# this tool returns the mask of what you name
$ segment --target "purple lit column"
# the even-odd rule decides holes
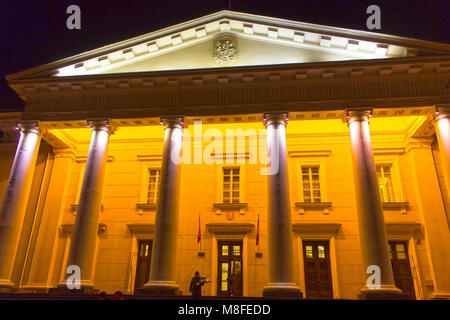
[[[154,295],[175,295],[178,290],[178,286],[175,281],[175,263],[178,229],[179,196],[180,174],[180,163],[179,159],[182,145],[183,121],[182,117],[170,117],[162,119],[165,132],[160,187],[157,211],[155,221],[155,237],[153,244],[151,266],[149,282],[144,285],[144,290],[148,293]]]
[[[10,291],[15,284],[11,281],[11,277],[13,269],[16,252],[21,231],[34,172],[35,164],[40,142],[40,137],[36,121],[23,121],[18,124],[20,131],[20,137],[2,205],[0,211],[0,291]]]
[[[289,193],[286,144],[286,137],[287,113],[274,113],[265,115],[265,124],[267,131],[267,138],[268,150],[270,161],[270,169],[268,173],[268,233],[269,271],[269,283],[263,290],[263,296],[268,297],[302,297],[301,289],[295,283],[293,259],[292,234]]]
[[[370,271],[365,277],[366,279],[373,274],[372,268],[379,267],[380,273],[380,279],[379,286],[372,286],[372,281],[368,287],[366,280],[364,287],[361,290],[362,297],[368,299],[390,299],[402,294],[402,291],[395,286],[394,278],[390,259],[388,251],[388,245],[383,213],[381,203],[369,128],[370,111],[364,110],[359,110],[355,111],[349,111],[348,117],[348,121],[352,151],[353,167],[359,229],[364,272]]]
[[[109,138],[111,131],[106,120],[87,121],[92,129],[92,133],[90,145],[77,213],[70,248],[67,266],[75,265],[79,267],[81,271],[80,285],[82,290],[88,292],[94,288],[93,277],[95,251],[97,238],[99,214],[103,189]],[[58,286],[62,288],[66,287],[66,279]],[[66,273],[66,277],[71,275]]]

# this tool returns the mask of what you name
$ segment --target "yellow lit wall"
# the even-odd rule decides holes
[[[341,229],[332,240],[331,256],[334,298],[355,299],[359,293],[364,277],[359,241],[354,190],[351,151],[347,125],[342,120],[312,120],[308,121],[290,121],[287,127],[287,141],[289,180],[292,223],[342,223]],[[261,296],[263,287],[268,283],[267,221],[267,177],[260,174],[261,164],[244,164],[241,168],[244,174],[241,202],[248,202],[248,209],[243,212],[217,214],[213,206],[220,199],[220,165],[190,164],[182,165],[179,215],[180,219],[176,263],[177,267],[176,280],[185,294],[189,294],[189,282],[194,272],[198,271],[214,280],[204,290],[204,294],[216,295],[216,264],[217,254],[214,250],[213,236],[204,225],[212,223],[253,223],[255,227],[244,240],[244,296]],[[103,202],[104,208],[100,214],[100,222],[106,224],[107,230],[99,236],[94,279],[97,288],[108,293],[130,289],[126,284],[131,263],[130,258],[136,249],[132,235],[126,224],[154,223],[156,210],[139,212],[135,205],[142,202],[142,188],[146,187],[143,178],[146,167],[159,167],[163,143],[163,126],[148,127],[121,127],[111,137],[104,189]],[[385,210],[385,222],[423,223],[422,215],[421,211],[411,155],[406,147],[408,130],[420,119],[416,117],[371,118],[372,141],[377,163],[395,163],[396,201],[409,202],[409,209],[404,213],[397,209]],[[75,204],[80,181],[80,174],[89,148],[90,128],[77,129],[64,129],[64,134],[71,138],[78,151],[68,170],[67,195],[62,199],[47,198],[53,201],[63,201],[63,210],[58,225],[74,224],[75,216],[71,206]],[[321,178],[321,189],[326,200],[333,204],[327,215],[321,210],[306,210],[302,213],[294,204],[301,201],[299,177],[299,166],[303,164],[320,163],[323,174]],[[429,296],[431,277],[425,242],[413,242],[409,244],[418,272],[417,286],[425,298]],[[63,264],[69,243],[64,235],[59,234],[55,243],[49,278],[53,287],[62,279]],[[302,238],[294,234],[294,258],[298,285],[305,291],[302,257],[300,251]],[[260,130],[265,127],[260,123],[203,125],[203,132],[214,127],[225,135],[226,129]],[[7,177],[12,163],[11,150],[2,149],[0,156],[1,166],[0,190],[3,194]],[[202,249],[205,253],[204,257],[198,257],[197,231],[199,214],[202,222]],[[254,256],[257,249],[255,243],[257,218],[260,214],[260,245],[262,257]],[[430,190],[440,190],[438,185],[429,185]],[[193,126],[187,128],[193,137]],[[63,179],[60,175],[50,179]],[[204,148],[210,142],[202,142]]]

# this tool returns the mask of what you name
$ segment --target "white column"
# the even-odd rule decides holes
[[[179,184],[180,176],[180,163],[179,159],[182,145],[183,121],[180,117],[162,118],[165,131],[164,144],[158,205],[155,221],[155,237],[153,244],[151,266],[149,282],[144,285],[144,290],[148,293],[154,295],[174,295],[178,290],[178,286],[175,281],[175,264],[178,229]]]
[[[35,164],[40,142],[40,137],[36,121],[23,121],[17,126],[20,130],[20,137],[2,205],[0,211],[0,291],[9,291],[14,285],[11,280],[15,256],[22,227],[22,224],[26,209],[34,171]]]
[[[106,166],[109,137],[111,132],[107,120],[95,120],[87,122],[92,129],[92,133],[89,151],[79,202],[70,248],[67,266],[75,265],[79,267],[81,271],[81,280],[80,282],[82,290],[87,292],[94,287],[93,278],[93,267],[96,246],[98,227],[99,213],[101,205],[101,198],[103,190],[105,170]],[[64,281],[58,285],[62,288],[66,287],[66,282]],[[71,275],[67,273],[66,277]]]
[[[439,107],[437,110],[437,114],[436,118],[434,122],[437,139],[439,147],[439,151],[441,156],[442,164],[444,171],[446,186],[447,194],[447,198],[450,198],[450,105],[445,107]]]
[[[267,129],[267,141],[271,167],[268,177],[269,182],[268,197],[268,242],[269,264],[269,283],[263,290],[263,296],[268,297],[302,297],[301,289],[295,283],[293,259],[292,231],[290,208],[286,145],[286,136],[287,114],[283,113],[265,114],[265,125]]]
[[[369,266],[379,267],[380,273],[380,283],[378,288],[374,287],[367,287],[367,280],[361,290],[363,298],[369,299],[373,298],[382,299],[389,299],[399,297],[403,293],[395,285],[391,263],[388,251],[388,246],[383,214],[379,192],[369,127],[369,123],[370,111],[365,110],[349,111],[349,120],[348,118],[352,151],[354,178],[360,238],[364,272],[366,273]],[[371,270],[370,274],[366,274],[365,280],[374,273]]]

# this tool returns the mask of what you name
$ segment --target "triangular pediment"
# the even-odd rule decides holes
[[[174,70],[209,68],[223,68],[237,66],[251,66],[319,62],[370,59],[384,59],[404,57],[450,54],[450,45],[361,31],[310,24],[229,11],[221,11],[216,13],[131,39],[90,51],[52,63],[8,76],[8,80],[27,79],[45,77],[59,77]]]

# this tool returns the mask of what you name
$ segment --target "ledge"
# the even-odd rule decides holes
[[[76,215],[78,208],[79,204],[71,204],[70,207],[71,212],[75,215]],[[104,206],[105,205],[101,204],[100,209],[102,211],[104,211]]]
[[[305,209],[322,210],[324,214],[328,215],[329,211],[330,208],[331,210],[332,204],[331,202],[296,202],[295,205],[299,210],[299,214],[303,215]]]
[[[74,226],[74,224],[63,224],[61,225],[60,226],[60,233],[67,236],[73,234]],[[100,235],[107,229],[107,225],[104,223],[99,223],[98,228],[98,235]]]
[[[342,224],[338,223],[293,223],[292,226],[292,230],[296,233],[302,236],[313,235],[317,236],[320,235],[324,235],[330,237],[337,233],[341,229]]]
[[[312,150],[308,151],[291,151],[288,153],[290,157],[320,157],[318,156],[325,157],[330,156],[331,152],[331,150]]]
[[[136,204],[136,210],[141,211],[152,211],[157,209],[157,204],[155,203],[147,204],[149,203],[140,203]]]
[[[254,224],[248,223],[208,223],[210,224],[206,224],[206,228],[211,232],[213,233],[232,232],[247,233],[254,229]]]
[[[410,222],[386,222],[386,232],[388,236],[398,237],[401,236],[407,238],[424,239],[424,232],[422,223]]]
[[[154,224],[146,223],[137,223],[133,224],[127,224],[127,227],[133,235],[140,234],[153,234],[154,232],[155,227]]]
[[[87,162],[88,156],[75,156],[75,161],[78,162]],[[107,162],[111,162],[115,160],[115,157],[111,155],[108,155],[107,158]]]
[[[214,210],[215,208],[216,210],[216,214],[220,215],[224,210],[239,210],[240,214],[244,214],[246,209],[248,208],[248,203],[213,203]]]
[[[137,159],[140,161],[162,161],[162,155],[158,154],[156,155],[152,154],[154,155],[137,155]]]
[[[385,210],[400,210],[402,214],[406,214],[406,213],[409,208],[409,203],[407,202],[382,202],[382,209]]]

